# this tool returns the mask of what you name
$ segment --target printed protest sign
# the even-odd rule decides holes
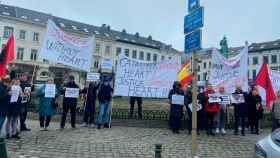
[[[87,73],[87,79],[85,80],[90,81],[96,81],[100,80],[100,73]]]
[[[209,96],[208,101],[210,103],[217,103],[221,102],[220,95],[216,93],[212,94],[208,94],[208,98]]]
[[[197,101],[197,105],[196,110],[198,111],[202,110],[202,105],[198,102],[200,101]],[[192,110],[192,103],[188,105],[188,106],[191,112]]]
[[[12,86],[11,89],[11,94],[10,103],[13,103],[17,102],[21,92],[21,90],[20,86]]]
[[[56,85],[52,84],[46,84],[45,91],[45,97],[48,98],[55,98],[56,90]]]
[[[66,88],[65,95],[66,98],[78,98],[79,96],[79,88]]]
[[[218,50],[214,49],[212,55],[211,67],[209,79],[209,83],[216,89],[220,87],[224,87],[226,92],[229,93],[233,93],[237,84],[241,85],[243,90],[246,91],[248,90],[248,73],[247,75],[248,69],[248,46],[245,46],[238,55],[232,58],[228,59],[221,55]]]
[[[167,98],[169,91],[172,87],[174,81],[176,81],[176,76],[178,71],[180,67],[179,61],[175,59],[168,60],[164,60],[157,63],[153,62],[146,62],[134,59],[129,58],[123,55],[119,55],[117,63],[118,63],[117,67],[115,83],[115,87],[114,96],[133,96],[138,97],[161,98]]]
[[[58,27],[56,25],[53,21],[49,20],[47,26],[47,30],[44,41],[39,54],[39,58],[48,60],[54,62],[59,63],[89,72],[91,67],[92,60],[92,56],[94,44],[94,37],[84,38],[85,37],[76,36],[68,34],[63,31]]]
[[[222,100],[218,103],[226,105],[230,104],[230,96],[228,95],[221,95],[220,93],[220,100]]]
[[[180,105],[184,105],[184,96],[182,95],[172,95],[171,102],[171,104]]]
[[[231,97],[231,103],[238,104],[246,102],[245,101],[244,95],[242,94],[232,94]]]

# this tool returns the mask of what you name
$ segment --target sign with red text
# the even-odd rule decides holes
[[[172,87],[173,83],[176,79],[177,73],[180,67],[179,61],[175,59],[165,60],[157,63],[153,62],[147,62],[129,58],[123,55],[119,55],[118,58],[117,64],[114,96],[133,96],[137,97],[160,98],[167,98],[169,91]]]
[[[58,27],[56,25],[53,21],[49,20],[47,26],[47,30],[43,44],[40,51],[39,58],[48,60],[56,63],[60,63],[69,66],[89,72],[91,67],[92,60],[92,56],[94,44],[94,37],[89,37],[87,38],[78,36],[74,36],[66,33]]]

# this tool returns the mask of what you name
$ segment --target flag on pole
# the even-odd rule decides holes
[[[267,109],[269,109],[271,105],[271,101],[276,100],[276,98],[273,88],[271,80],[269,74],[268,65],[265,63],[263,63],[263,64],[260,69],[260,70],[257,75],[256,78],[256,82],[255,80],[256,85],[257,85],[263,88],[264,90],[265,88],[266,96],[266,105]]]
[[[4,77],[6,74],[6,66],[15,58],[14,55],[14,37],[12,33],[7,43],[2,50],[0,56],[0,77]]]
[[[191,67],[191,63],[190,61],[186,61],[185,63],[180,70],[177,75],[177,81],[181,82],[180,83],[183,87],[187,85],[192,79]]]

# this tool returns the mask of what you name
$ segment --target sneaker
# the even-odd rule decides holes
[[[12,138],[19,139],[20,139],[19,135],[15,134],[17,135],[13,135]]]
[[[31,129],[29,129],[25,127],[26,128],[21,128],[20,131],[31,131]]]
[[[48,131],[48,127],[46,127],[45,126],[44,131]]]
[[[110,128],[108,123],[105,123],[104,126],[104,128]]]
[[[239,126],[238,129],[240,131],[243,129]]]
[[[219,128],[217,128],[215,133],[218,134],[220,133]]]
[[[224,128],[222,128],[221,131],[222,134],[226,134],[226,132]]]
[[[45,131],[45,128],[44,127],[40,127],[40,131]]]
[[[88,124],[86,123],[84,123],[80,126],[83,127],[88,127]]]

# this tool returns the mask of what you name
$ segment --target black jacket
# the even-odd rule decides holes
[[[234,113],[235,117],[247,117],[248,115],[248,95],[247,93],[242,91],[240,92],[235,91],[233,94],[243,94],[245,101],[245,103],[233,104],[232,104],[234,107]]]
[[[100,86],[100,88],[98,94],[98,99],[100,103],[106,103],[111,101],[112,97],[113,90],[110,85],[107,85],[107,86],[103,84]]]
[[[83,94],[86,94],[86,105],[92,106],[91,105],[95,104],[96,99],[97,95],[97,92],[99,88],[99,84],[97,85],[90,85],[89,88],[84,88],[82,91]]]
[[[258,108],[257,110],[257,104],[260,104],[261,106],[262,99],[261,98],[259,95],[255,96],[251,95],[253,94],[251,92],[248,96],[248,105],[249,117],[254,118],[261,119],[263,116],[263,110],[262,105],[259,110]]]
[[[77,98],[66,98],[65,95],[65,90],[67,88],[79,88],[79,87],[74,81],[73,83],[69,82],[64,86],[65,89],[61,91],[63,92],[62,93],[64,97],[63,99],[63,103],[64,105],[75,106],[77,105]]]
[[[9,104],[10,96],[8,95],[8,91],[9,91],[7,86],[5,86],[1,81],[0,83],[0,115],[5,116],[7,113]]]
[[[21,86],[23,93],[26,87],[30,87],[32,92],[33,90],[33,88],[31,84],[27,81],[20,81],[20,88]],[[27,103],[29,103],[31,100],[31,96],[30,96],[25,99],[27,99]],[[30,93],[30,95],[31,95],[31,94]],[[23,99],[23,98],[22,97],[22,99]]]

